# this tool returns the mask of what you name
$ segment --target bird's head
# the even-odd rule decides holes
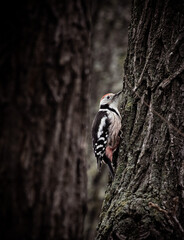
[[[119,97],[122,91],[119,92],[115,94],[111,93],[109,93],[105,94],[101,99],[100,102],[100,106],[104,105],[108,105],[108,106],[116,108],[118,107]]]

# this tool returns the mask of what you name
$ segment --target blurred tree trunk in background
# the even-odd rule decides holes
[[[1,34],[0,45],[0,60],[1,64],[0,75],[0,199],[0,239],[4,240],[59,239],[83,239],[83,223],[86,210],[86,164],[85,160],[87,113],[88,102],[89,46],[90,23],[88,3],[81,0],[71,1],[60,1],[51,0],[47,1],[25,1],[19,6],[13,3],[1,6],[0,30]]]
[[[184,238],[184,125],[184,42],[184,6],[183,1],[167,1],[139,0],[133,2],[132,11],[132,17],[129,34],[129,47],[125,67],[125,75],[123,83],[122,120],[122,128],[123,132],[118,165],[115,178],[111,185],[108,188],[103,205],[96,239],[101,240],[112,239],[116,240],[125,239],[176,239],[180,240]]]

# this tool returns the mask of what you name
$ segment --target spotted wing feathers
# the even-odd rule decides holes
[[[92,129],[93,147],[95,155],[95,157],[97,158],[97,162],[100,166],[102,160],[104,156],[108,138],[109,134],[109,127],[110,123],[106,111],[99,111],[96,116],[93,122]]]

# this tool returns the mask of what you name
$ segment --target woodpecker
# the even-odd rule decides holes
[[[119,112],[118,107],[119,97],[122,91],[119,92],[115,94],[111,93],[109,93],[104,95],[101,99],[100,103],[99,110],[94,119],[92,125],[92,133],[93,147],[95,156],[97,159],[97,163],[98,167],[102,167],[101,166],[102,161],[106,163],[108,165],[112,178],[114,177],[114,171],[112,166],[113,160],[119,149],[119,134],[121,127],[121,116]]]

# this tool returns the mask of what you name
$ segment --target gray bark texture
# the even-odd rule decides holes
[[[89,39],[90,27],[89,10],[87,2],[81,0],[69,1],[60,1],[51,0],[47,1],[25,1],[20,6],[15,3],[1,5],[1,13],[0,30],[1,34],[0,45],[0,61],[1,65],[0,74],[0,197],[0,240],[35,240],[40,239],[59,240],[83,239],[83,225],[86,208],[86,161],[85,157],[88,95],[89,71],[89,51],[90,43]]]
[[[123,80],[123,93],[121,106],[122,122],[121,144],[120,148],[118,164],[115,178],[107,189],[101,212],[96,239],[99,240],[119,240],[126,239],[130,240],[147,239],[156,239],[160,240],[171,239],[175,239],[179,240],[184,239],[184,119],[184,11],[183,13],[184,6],[183,1],[169,1],[138,0],[133,2],[132,9],[132,17],[129,32],[129,44],[125,67],[125,76]]]

